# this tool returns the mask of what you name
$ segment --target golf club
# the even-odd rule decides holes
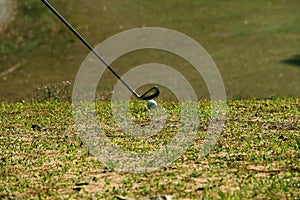
[[[145,94],[140,95],[125,82],[116,72],[100,55],[81,35],[58,13],[54,8],[54,7],[49,4],[47,0],[41,0],[53,13],[54,14],[69,28],[72,33],[76,35],[79,40],[91,51],[92,51],[95,56],[115,75],[133,95],[139,99],[148,100],[150,100],[158,96],[159,96],[160,92],[157,86],[155,86],[150,89],[144,93]]]

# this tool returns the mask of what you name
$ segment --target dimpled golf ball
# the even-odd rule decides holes
[[[156,101],[152,99],[153,100],[149,100],[147,104],[147,106],[149,109],[153,109],[157,108],[157,102]]]

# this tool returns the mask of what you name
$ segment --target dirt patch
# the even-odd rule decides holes
[[[8,25],[12,20],[14,15],[14,8],[15,2],[11,0],[0,0],[0,34],[5,30]]]

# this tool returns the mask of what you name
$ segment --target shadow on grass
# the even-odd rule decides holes
[[[293,57],[283,60],[282,63],[283,63],[296,66],[299,67],[300,67],[300,54],[296,55],[293,56]]]

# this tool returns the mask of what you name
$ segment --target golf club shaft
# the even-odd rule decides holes
[[[100,55],[82,36],[61,16],[55,9],[54,7],[49,4],[47,0],[41,0],[53,13],[54,14],[63,22],[65,26],[69,28],[69,29],[90,51],[92,51],[95,56],[111,71],[126,87],[126,88],[138,98],[140,98],[140,97],[136,92],[136,91],[131,88],[116,72]]]

